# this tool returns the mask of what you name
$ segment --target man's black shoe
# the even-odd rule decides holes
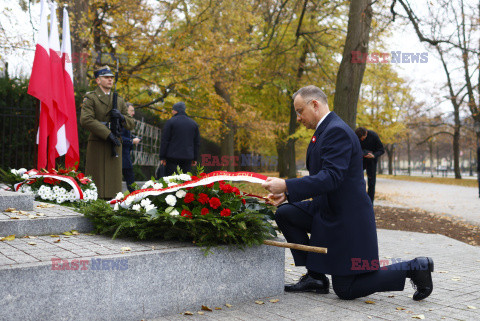
[[[298,283],[291,285],[285,285],[285,292],[311,292],[313,291],[320,294],[329,294],[329,280],[325,275],[321,280],[315,279],[307,274],[302,277]]]
[[[413,296],[413,300],[417,301],[422,300],[426,298],[432,293],[433,289],[433,284],[431,274],[434,270],[434,264],[432,258],[426,257],[418,257],[411,262],[411,269],[408,274],[411,280],[411,282],[416,291]]]

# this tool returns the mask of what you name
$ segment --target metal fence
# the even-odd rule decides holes
[[[142,166],[158,166],[159,162],[160,141],[161,137],[161,129],[157,127],[148,124],[144,122],[139,120],[135,120],[135,129],[131,131],[134,135],[142,138],[139,144],[133,146],[131,155],[132,159],[132,164]]]
[[[34,164],[35,160],[36,123],[36,112],[34,104],[30,107],[10,107],[2,106],[0,113],[0,168],[8,169],[9,168],[19,168]]]

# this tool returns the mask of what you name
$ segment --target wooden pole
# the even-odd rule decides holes
[[[294,243],[280,242],[269,240],[264,240],[263,244],[267,245],[279,247],[289,248],[291,249],[305,251],[318,253],[325,254],[327,253],[327,248],[320,247],[310,246],[299,244]]]

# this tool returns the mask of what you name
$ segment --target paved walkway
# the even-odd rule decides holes
[[[478,188],[474,187],[465,187],[450,185],[404,181],[381,178],[377,178],[375,205],[389,205],[423,209],[423,210],[439,214],[451,215],[477,225],[480,225],[480,201]]]
[[[397,260],[408,260],[418,256],[431,256],[434,260],[436,270],[433,274],[434,290],[430,297],[420,302],[411,300],[414,290],[407,280],[404,292],[389,292],[373,294],[367,297],[349,301],[340,300],[332,291],[327,295],[319,295],[312,293],[288,293],[270,298],[258,298],[263,304],[248,302],[230,307],[222,306],[221,310],[203,311],[204,315],[199,315],[197,311],[191,311],[194,315],[185,315],[179,314],[155,319],[155,321],[175,320],[289,320],[408,320],[422,319],[429,320],[480,320],[480,247],[475,247],[441,235],[387,230],[378,230],[380,259]],[[378,179],[377,188],[382,200],[376,201],[376,205],[412,207],[443,214],[452,215],[480,224],[480,200],[478,196],[478,189],[454,186],[420,183],[383,179]],[[306,272],[304,268],[295,267],[289,250],[286,250],[285,283],[295,282]]]

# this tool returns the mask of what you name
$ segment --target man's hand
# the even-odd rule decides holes
[[[273,177],[268,177],[266,181],[262,184],[262,187],[266,189],[268,191],[273,194],[280,194],[285,193],[287,189],[286,184],[284,179],[277,178]]]
[[[371,159],[376,157],[371,153],[369,153],[365,155],[364,158],[370,158]]]
[[[117,109],[112,109],[111,112],[111,116],[114,117],[119,118],[123,123],[125,120],[124,114],[123,116],[122,113]]]
[[[133,138],[132,143],[136,145],[139,144],[140,140],[139,138]]]
[[[160,160],[160,164],[164,166],[166,165],[166,160]]]
[[[281,204],[286,201],[286,195],[283,193],[279,194],[269,194],[267,197],[267,203],[278,207]]]
[[[114,146],[120,146],[121,144],[119,140],[112,134],[114,133],[110,133],[108,137],[108,140],[110,140]]]
[[[193,160],[191,164],[192,166],[196,166],[197,165],[197,161]]]

